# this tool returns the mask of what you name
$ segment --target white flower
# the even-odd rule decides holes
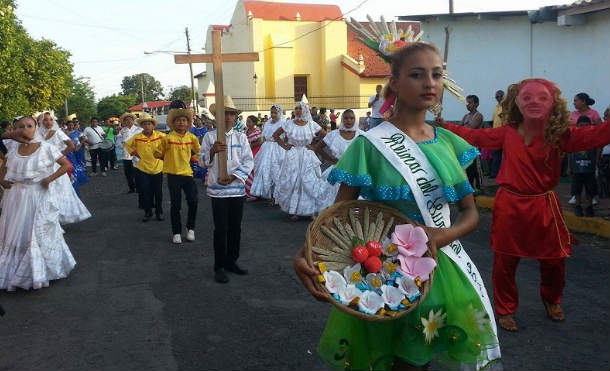
[[[341,303],[345,305],[349,305],[354,299],[358,298],[362,295],[362,291],[357,288],[353,284],[349,284],[340,290],[338,294],[340,299]]]
[[[382,298],[385,304],[386,304],[393,310],[397,310],[401,302],[404,298],[404,294],[398,288],[391,286],[387,285],[383,285],[381,288],[382,294]]]
[[[372,315],[378,312],[384,306],[384,302],[381,296],[376,293],[372,291],[365,291],[360,297],[358,304],[359,309],[363,312]]]
[[[346,282],[342,275],[335,271],[326,271],[323,275],[325,279],[325,285],[327,290],[332,294],[337,294],[346,286]]]
[[[344,270],[343,276],[344,276],[346,282],[352,284],[356,284],[360,283],[363,279],[363,278],[360,272],[361,272],[361,265],[362,264],[358,263],[354,265],[350,267],[350,266],[345,267]]]
[[[428,319],[422,317],[421,320],[423,327],[423,332],[425,336],[425,342],[430,343],[434,338],[439,336],[438,329],[444,326],[444,321],[447,315],[443,313],[441,308],[436,314],[432,308],[429,313]]]
[[[390,256],[390,257],[398,255],[398,249],[397,245],[393,244],[390,238],[386,237],[383,242],[382,244],[383,248],[383,255]]]
[[[411,302],[418,298],[421,294],[417,285],[413,277],[407,276],[402,276],[395,281],[398,283],[398,288]]]
[[[370,273],[366,275],[366,282],[371,289],[374,290],[379,290],[381,287],[383,283],[383,278],[380,274]]]

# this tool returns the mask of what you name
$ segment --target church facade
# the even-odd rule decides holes
[[[212,51],[211,32],[216,29],[222,31],[222,52],[259,52],[259,62],[227,63],[223,65],[224,90],[226,95],[231,95],[238,106],[245,110],[266,110],[275,102],[282,104],[288,108],[306,94],[312,106],[340,108],[366,108],[369,96],[375,93],[375,85],[386,83],[390,67],[358,40],[356,33],[347,25],[338,6],[333,5],[305,4],[265,1],[239,0],[229,25],[213,25],[208,28],[205,50]],[[198,80],[199,96],[204,98],[203,106],[209,107],[214,100],[214,81],[212,65],[207,63],[206,71],[195,76]],[[409,24],[419,31],[419,22],[401,22],[401,27],[407,28]]]

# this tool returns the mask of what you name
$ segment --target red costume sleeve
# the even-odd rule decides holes
[[[499,128],[477,129],[473,129],[468,127],[446,123],[442,126],[446,129],[449,130],[458,135],[468,142],[470,144],[476,147],[480,148],[493,150],[502,149],[507,126],[497,127]]]
[[[562,137],[560,144],[560,149],[565,152],[569,153],[596,149],[604,146],[610,142],[610,121],[595,126],[573,127],[569,127],[569,131]]]

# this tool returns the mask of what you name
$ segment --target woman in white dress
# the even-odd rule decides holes
[[[76,193],[72,185],[68,174],[64,174],[52,184],[52,189],[56,196],[60,210],[59,213],[59,219],[61,224],[67,224],[79,222],[91,217],[91,215]],[[53,116],[50,112],[45,112],[39,116],[38,133],[44,141],[52,145],[65,155],[73,151],[75,147],[73,142],[59,127]],[[60,165],[56,165],[56,170],[59,166]]]
[[[338,130],[334,130],[327,134],[322,141],[318,142],[314,147],[314,151],[320,155],[323,159],[332,165],[323,172],[320,181],[315,189],[314,194],[318,195],[317,200],[317,213],[334,203],[340,184],[331,185],[327,181],[327,177],[350,144],[360,133],[355,123],[355,115],[352,109],[346,109],[341,116],[341,123]]]
[[[262,135],[264,141],[258,154],[254,159],[254,177],[250,191],[250,195],[263,198],[270,200],[270,206],[274,205],[273,195],[275,186],[285,154],[285,150],[274,140],[273,135],[277,129],[281,127],[285,122],[283,109],[280,105],[274,104],[270,110],[270,114],[271,118],[264,124]]]
[[[3,211],[0,217],[0,289],[11,291],[18,287],[24,289],[48,287],[50,280],[63,278],[67,276],[76,263],[63,237],[63,230],[59,222],[59,206],[52,185],[71,168],[71,164],[57,148],[47,142],[36,132],[36,121],[31,117],[16,118],[16,127],[24,130],[24,134],[31,139],[27,142],[10,146],[4,163],[0,169],[0,184],[5,190],[1,204]]]
[[[315,188],[321,177],[320,161],[310,146],[314,138],[320,138],[325,135],[325,131],[312,118],[308,105],[303,102],[298,102],[294,110],[295,118],[287,121],[273,133],[274,140],[286,151],[284,160],[279,172],[278,180],[275,187],[274,194],[275,199],[283,211],[289,214],[290,220],[295,221],[301,216],[313,216],[317,210]],[[281,139],[284,134],[286,139]]]

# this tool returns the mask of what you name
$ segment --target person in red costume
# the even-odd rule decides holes
[[[499,186],[494,202],[491,241],[494,257],[493,273],[494,305],[500,326],[509,331],[517,331],[517,325],[513,317],[518,305],[518,293],[515,277],[516,268],[521,258],[533,258],[540,262],[541,279],[540,292],[547,314],[554,321],[564,321],[565,315],[560,305],[565,281],[565,259],[572,254],[571,245],[574,241],[564,221],[559,201],[553,189],[557,186],[560,176],[562,156],[566,153],[588,150],[601,147],[610,142],[610,123],[606,122],[601,125],[575,128],[570,124],[570,114],[558,88],[553,82],[535,77],[509,86],[507,95],[502,104],[504,125],[498,128],[474,130],[466,127],[446,123],[441,119],[437,119],[437,123],[457,134],[476,147],[493,150],[503,150],[504,156],[501,168],[496,180]]]

